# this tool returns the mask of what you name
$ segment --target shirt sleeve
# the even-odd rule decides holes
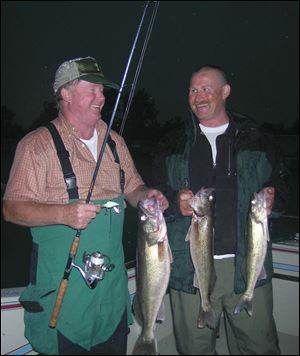
[[[27,135],[18,143],[8,182],[6,188],[3,200],[32,201],[41,202],[45,199],[46,182],[47,162],[45,158],[44,150],[41,146],[38,139],[37,140],[31,133]]]

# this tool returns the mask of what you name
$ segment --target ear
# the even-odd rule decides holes
[[[222,97],[224,101],[227,97],[229,97],[231,90],[231,88],[229,84],[225,84],[223,87],[222,92]]]
[[[70,90],[66,89],[67,88],[62,88],[61,91],[61,93],[60,93],[63,100],[67,102],[70,102],[71,98],[71,95]]]

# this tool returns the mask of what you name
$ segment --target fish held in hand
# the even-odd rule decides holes
[[[207,326],[213,329],[215,326],[210,299],[210,295],[215,281],[215,277],[213,257],[213,224],[214,188],[201,188],[188,202],[193,210],[192,221],[185,240],[190,242],[190,250],[193,263],[195,270],[195,286],[199,288],[201,299],[201,305],[197,323],[197,328],[203,328]]]
[[[156,321],[164,319],[164,316],[160,315],[163,311],[163,300],[169,281],[172,258],[171,252],[168,241],[166,224],[162,211],[159,206],[159,202],[156,199],[152,198],[138,202],[138,208],[139,222],[137,248],[137,288],[133,303],[134,314],[138,322],[142,328],[141,333],[133,349],[133,355],[153,355],[157,354],[157,343],[154,333],[155,325]]]
[[[249,316],[252,316],[253,312],[252,303],[255,285],[258,280],[266,278],[266,273],[264,267],[264,263],[266,255],[268,241],[270,241],[268,227],[268,217],[266,199],[264,191],[259,192],[261,193],[253,193],[250,205],[248,216],[247,252],[246,257],[246,278],[247,276],[246,288],[234,310],[234,314],[238,314],[245,308]]]

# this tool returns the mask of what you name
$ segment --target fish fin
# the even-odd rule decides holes
[[[133,352],[132,350],[132,355],[157,355],[157,344],[156,339],[146,340],[141,336],[139,336],[134,347]]]
[[[264,236],[266,237],[267,241],[270,241],[270,237],[268,225],[268,221],[266,218],[266,220],[263,224],[263,228]]]
[[[258,277],[258,280],[262,280],[267,278],[267,274],[264,266],[263,266],[260,273]]]
[[[138,323],[138,324],[142,326],[142,315],[140,310],[140,306],[138,300],[137,295],[135,294],[132,305],[133,313],[135,318]]]
[[[156,321],[158,323],[162,323],[165,319],[165,308],[164,299],[163,299],[157,314]]]
[[[197,328],[201,329],[205,327],[204,316],[203,314],[204,312],[202,309],[199,313],[199,315],[197,321]]]
[[[253,312],[252,299],[247,298],[246,296],[242,295],[239,301],[234,310],[234,314],[236,315],[240,313],[243,309],[245,309],[250,317],[252,316]]]
[[[149,246],[152,246],[158,243],[158,238],[155,234],[151,235],[153,234],[146,234],[146,238],[145,238]]]
[[[168,250],[170,262],[171,265],[173,262],[173,256],[172,251],[168,242]]]
[[[212,329],[216,328],[216,323],[213,316],[212,310],[206,311],[204,311],[201,307],[197,321],[197,327],[201,329],[207,326]]]
[[[241,264],[242,278],[243,278],[244,286],[244,290],[246,289],[247,279],[247,274],[246,270],[247,270],[246,258],[244,258]]]
[[[168,240],[164,240],[166,241],[159,242],[157,243],[158,253],[158,260],[161,262],[165,260],[166,258],[170,257],[170,248],[168,242]],[[165,245],[166,243],[167,245],[167,246]]]
[[[185,241],[189,241],[190,240],[190,236],[192,228],[192,222],[187,233],[186,238],[185,236]]]
[[[212,273],[210,287],[210,294],[211,294],[214,288],[216,283],[217,277],[216,273],[215,268],[213,268]]]
[[[196,273],[194,273],[193,284],[194,287],[198,289],[200,289],[199,283]]]

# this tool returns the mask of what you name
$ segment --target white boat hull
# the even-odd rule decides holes
[[[273,280],[274,300],[274,316],[279,333],[288,334],[298,338],[299,332],[299,245],[289,246],[282,244],[273,244],[273,258],[274,276]],[[1,355],[33,355],[38,354],[32,348],[24,336],[23,309],[19,302],[19,298],[21,291],[25,288],[1,289]],[[158,342],[171,336],[173,332],[172,317],[170,307],[169,295],[165,295],[165,308],[166,316],[165,321],[161,324],[157,324],[155,332]],[[141,329],[137,322],[135,321],[130,327],[130,332],[128,341],[127,354],[131,354],[133,348]],[[136,279],[135,268],[128,269],[128,283],[131,298],[132,300],[136,290]],[[175,346],[171,344],[172,348],[165,354],[174,354]],[[175,340],[172,336],[172,344]]]

